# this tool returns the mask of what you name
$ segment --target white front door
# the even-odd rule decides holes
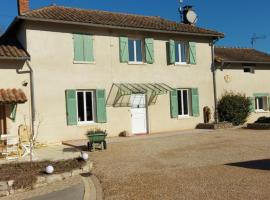
[[[132,95],[130,100],[131,106],[131,113],[132,129],[132,133],[135,134],[146,134],[147,132],[147,122],[146,107],[145,103],[146,101],[145,97],[146,98],[144,94],[136,94]]]

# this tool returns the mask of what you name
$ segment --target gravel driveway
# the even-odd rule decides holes
[[[270,199],[270,131],[255,131],[240,129],[229,129],[231,130],[208,131],[196,130],[177,133],[172,133],[126,138],[114,138],[109,140],[108,150],[103,152],[97,151],[90,154],[91,158],[94,162],[95,166],[93,172],[99,179],[103,188],[105,199],[126,200],[156,200],[160,199],[164,200],[185,199],[257,199]]]

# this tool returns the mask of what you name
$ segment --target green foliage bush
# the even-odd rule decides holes
[[[254,123],[270,123],[270,117],[262,117],[258,118],[256,122]]]
[[[218,102],[218,110],[219,120],[222,122],[230,122],[234,125],[239,125],[245,123],[247,118],[248,117],[250,112],[249,109],[251,105],[250,100],[243,94],[230,92],[226,92],[221,98]]]

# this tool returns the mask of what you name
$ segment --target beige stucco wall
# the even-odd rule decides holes
[[[92,30],[88,28],[68,26],[39,24],[30,23],[25,25],[26,29],[26,47],[31,56],[30,64],[34,70],[35,96],[37,119],[36,123],[41,122],[39,134],[39,141],[44,142],[60,142],[65,140],[85,138],[84,135],[88,129],[95,127],[106,128],[110,136],[116,136],[122,131],[126,130],[131,132],[131,114],[129,108],[119,108],[107,107],[107,123],[82,126],[67,126],[66,117],[65,89],[106,89],[107,96],[113,83],[151,83],[162,82],[176,88],[198,88],[200,100],[200,117],[192,117],[185,119],[170,119],[170,98],[168,94],[159,97],[156,104],[148,108],[148,119],[150,133],[188,129],[194,128],[198,123],[203,122],[203,115],[202,110],[204,106],[208,106],[213,109],[213,92],[211,68],[211,49],[208,41],[193,37],[188,38],[172,36],[159,35],[139,34],[135,32],[121,32],[121,35],[126,35],[132,37],[148,37],[150,36],[154,38],[155,64],[131,65],[119,62],[119,33],[109,30]],[[166,50],[166,43],[170,38],[197,42],[197,65],[177,66],[171,65],[167,65]],[[95,64],[73,64],[73,41],[72,32],[89,33],[94,34],[94,44]],[[24,34],[20,34],[18,38],[22,40]],[[20,116],[24,112],[20,111]]]
[[[269,66],[265,65],[256,65],[254,73],[244,73],[242,64],[231,64],[226,66],[221,69],[217,70],[217,93],[220,98],[226,91],[230,91],[244,93],[247,97],[252,97],[254,93],[270,93],[269,76],[270,78],[270,70]],[[258,117],[263,116],[270,116],[270,112],[256,112],[252,113],[247,122],[254,122]]]
[[[1,72],[0,75],[1,85],[1,89],[11,89],[15,88],[18,89],[22,89],[25,93],[28,99],[27,103],[22,104],[18,104],[17,109],[17,113],[15,121],[14,121],[10,119],[11,107],[10,105],[6,105],[7,123],[7,132],[8,134],[17,135],[18,133],[18,127],[23,124],[24,125],[30,126],[30,112],[31,114],[30,104],[31,100],[30,95],[30,87],[29,74],[19,74],[15,71],[17,70],[24,71],[28,70],[26,66],[24,66],[24,63],[20,61],[15,61],[1,60],[0,63],[0,68]],[[25,80],[28,84],[25,88],[22,84]]]

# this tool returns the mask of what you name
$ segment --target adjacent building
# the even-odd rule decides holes
[[[244,94],[249,97],[252,105],[250,109],[251,114],[247,122],[254,122],[258,117],[263,116],[270,116],[270,87],[269,83],[270,69],[270,55],[253,49],[247,48],[231,48],[219,47],[215,49],[215,57],[217,70],[216,72],[217,88],[218,96],[220,97],[226,92],[236,92]]]

